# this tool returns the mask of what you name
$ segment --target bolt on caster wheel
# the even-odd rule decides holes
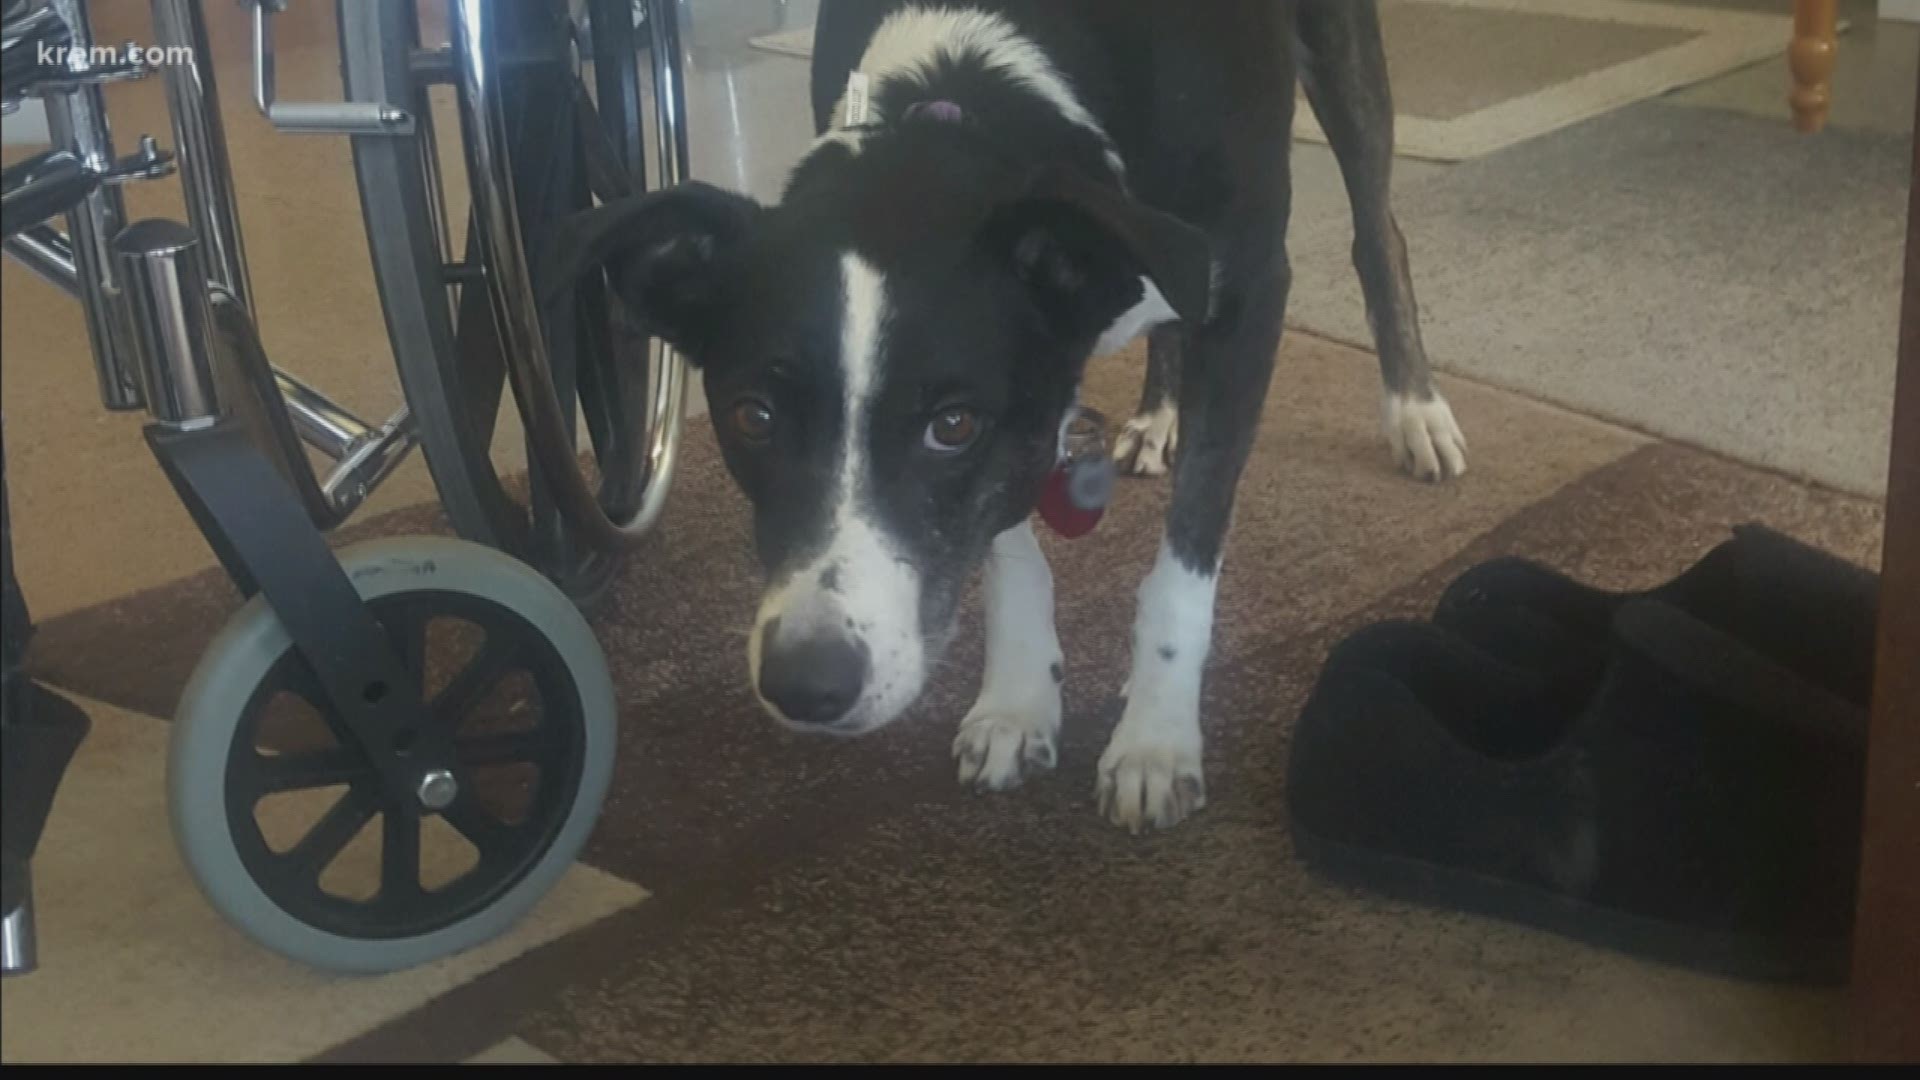
[[[579,610],[547,578],[509,556],[472,542],[409,537],[357,545],[338,553],[342,567],[422,689],[425,706],[418,731],[395,733],[392,752],[404,758],[413,739],[451,737],[453,766],[426,769],[402,799],[329,706],[320,684],[262,595],[249,600],[213,641],[183,693],[169,747],[168,792],[174,837],[197,884],[220,915],[272,951],[325,971],[375,974],[417,966],[482,944],[510,928],[547,893],[575,860],[602,807],[614,763],[617,717],[605,656]]]

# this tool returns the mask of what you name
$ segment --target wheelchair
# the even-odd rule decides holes
[[[606,798],[617,745],[617,716],[608,666],[587,620],[621,563],[658,520],[673,477],[688,378],[682,358],[623,322],[603,280],[548,285],[529,245],[567,214],[684,178],[688,157],[679,37],[673,0],[443,0],[448,42],[425,43],[414,0],[338,3],[342,100],[290,103],[275,93],[273,24],[289,0],[222,0],[252,25],[253,102],[279,133],[350,140],[374,276],[404,400],[385,420],[364,421],[270,359],[257,331],[201,0],[152,0],[155,41],[144,62],[96,45],[86,0],[4,0],[4,104],[45,103],[52,148],[4,171],[5,253],[81,305],[103,407],[146,411],[145,442],[245,602],[207,646],[172,716],[166,773],[172,836],[207,903],[261,946],[323,971],[367,974],[407,968],[471,948],[504,932],[545,896],[577,857]],[[9,976],[37,965],[31,862],[63,776],[89,726],[84,712],[24,670],[32,624],[14,569],[0,455],[0,555],[4,555],[4,911],[0,955]],[[418,447],[454,537],[400,537],[333,549],[326,539]],[[173,147],[143,135],[132,153],[115,157],[101,84],[140,77],[165,80]],[[466,168],[465,230],[449,220],[430,91],[451,89]],[[127,220],[121,186],[178,177],[189,220]],[[510,389],[525,470],[503,466],[501,415]],[[261,807],[296,795],[315,811],[291,829]],[[328,875],[367,840],[359,875],[343,886]],[[453,862],[431,849],[445,839],[461,848]],[[318,476],[307,448],[333,463]]]

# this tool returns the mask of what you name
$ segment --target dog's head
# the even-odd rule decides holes
[[[609,204],[569,220],[548,241],[548,279],[563,282],[603,267],[612,288],[646,331],[669,342],[700,369],[725,464],[753,504],[756,547],[769,581],[748,645],[756,693],[778,720],[812,730],[858,735],[891,721],[913,701],[947,638],[961,591],[995,535],[1029,516],[1055,459],[1059,431],[1096,338],[1154,287],[1182,317],[1204,314],[1212,270],[1204,237],[1177,221],[1067,172],[1011,170],[952,136],[902,134],[857,148],[824,143],[798,170],[777,207],[696,182]]]

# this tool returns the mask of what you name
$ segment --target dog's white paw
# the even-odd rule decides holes
[[[1388,393],[1384,400],[1384,424],[1388,441],[1399,467],[1417,479],[1437,482],[1466,472],[1466,440],[1446,400],[1436,390],[1429,399],[1421,400],[1410,395]]]
[[[1130,700],[1127,711],[1101,759],[1098,773],[1097,796],[1101,814],[1114,824],[1136,835],[1147,829],[1171,828],[1205,806],[1206,796],[1197,718],[1138,720],[1135,710],[1138,703]]]
[[[1056,744],[1061,712],[1056,698],[1050,714],[1045,708],[1009,709],[981,703],[963,720],[953,745],[960,784],[984,791],[1004,791],[1018,786],[1025,780],[1052,770],[1058,761]]]
[[[1138,415],[1126,421],[1115,441],[1114,457],[1122,472],[1143,477],[1164,476],[1170,468],[1178,439],[1178,410],[1172,403],[1165,403],[1151,412]]]

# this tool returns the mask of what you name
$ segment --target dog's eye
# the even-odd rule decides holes
[[[937,414],[927,427],[923,440],[927,449],[940,453],[955,453],[965,449],[974,441],[979,432],[980,422],[976,413],[969,409],[955,406],[945,409]]]
[[[734,404],[729,413],[729,421],[735,433],[747,441],[757,443],[766,441],[770,437],[774,423],[774,414],[771,406],[759,398],[744,398]]]

